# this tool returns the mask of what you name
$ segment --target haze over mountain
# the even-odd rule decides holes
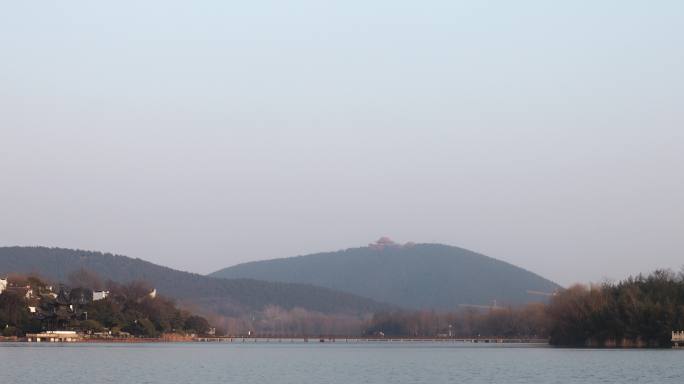
[[[544,296],[533,294],[540,292],[549,293],[559,288],[557,284],[538,275],[508,263],[461,248],[438,244],[411,244],[399,245],[384,237],[378,242],[365,247],[287,258],[244,263],[215,272],[209,276],[227,278],[250,278],[277,282],[306,283],[343,291],[408,308],[431,309],[454,309],[464,305],[518,304],[543,300]]]
[[[232,316],[260,310],[268,306],[276,306],[287,309],[298,308],[329,314],[363,314],[390,308],[390,306],[351,294],[305,284],[269,282],[246,279],[219,279],[176,270],[138,259],[105,253],[57,248],[33,247],[0,247],[0,276],[12,273],[30,274],[34,273],[57,282],[64,282],[72,272],[83,269],[95,272],[104,279],[122,283],[134,281],[144,281],[157,289],[159,293],[203,308],[219,314]]]

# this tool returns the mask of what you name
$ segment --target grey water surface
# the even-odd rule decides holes
[[[674,383],[684,383],[684,350],[621,350],[565,349],[526,345],[480,345],[445,343],[195,343],[115,344],[50,344],[0,343],[0,383],[40,383],[63,384],[94,383],[323,383]]]

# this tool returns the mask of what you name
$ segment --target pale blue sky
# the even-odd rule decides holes
[[[116,1],[3,1],[0,9],[0,244],[63,246],[117,252],[182,269],[206,273],[238,262],[358,246],[385,234],[400,241],[441,242],[473,249],[532,270],[561,283],[617,278],[660,267],[680,268],[684,260],[684,3],[680,1],[345,1]]]

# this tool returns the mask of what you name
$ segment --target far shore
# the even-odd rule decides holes
[[[19,343],[44,345],[85,344],[135,344],[164,343],[223,343],[244,344],[267,343],[273,344],[286,343],[336,343],[340,344],[349,343],[359,344],[368,343],[390,343],[394,344],[409,343],[415,344],[428,343],[504,346],[502,345],[511,345],[545,347],[579,349],[603,349],[607,350],[620,349],[670,349],[668,348],[634,344],[630,345],[614,345],[556,346],[550,345],[548,339],[499,338],[491,337],[469,338],[390,337],[346,336],[315,336],[309,337],[301,336],[193,336],[177,335],[173,337],[168,336],[155,338],[127,337],[122,338],[112,337],[107,338],[89,337],[81,337],[68,341],[31,341],[26,337],[0,337],[0,343]],[[672,349],[682,349],[673,346]]]
[[[82,337],[69,341],[43,341],[39,342],[29,341],[27,337],[0,337],[0,342],[9,342],[16,343],[23,342],[31,344],[62,344],[85,343],[182,343],[195,342],[218,343],[253,343],[264,342],[279,343],[283,342],[300,343],[349,343],[376,342],[385,343],[389,342],[440,343],[500,344],[525,344],[548,345],[548,339],[522,339],[500,338],[433,338],[387,337],[338,336],[327,336],[323,337],[317,336],[308,337],[302,336],[227,336],[221,337],[209,336],[207,337],[176,337],[142,338],[135,337],[121,338],[102,338]]]

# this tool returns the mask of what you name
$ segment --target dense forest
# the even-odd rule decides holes
[[[671,345],[671,331],[684,330],[684,275],[661,269],[647,276],[632,277],[617,283],[608,283],[589,287],[577,285],[562,291],[551,301],[547,312],[551,326],[549,335],[551,344],[569,346],[641,346],[664,347]]]
[[[250,278],[267,281],[310,284],[350,293],[395,305],[399,308],[453,311],[463,304],[488,305],[495,301],[505,305],[522,305],[532,302],[545,301],[546,296],[530,295],[530,291],[551,293],[560,287],[556,284],[534,273],[502,261],[461,248],[437,244],[398,244],[384,238],[366,247],[354,248],[345,250],[272,260],[259,261],[242,264],[217,271],[209,276],[227,278]]]
[[[0,331],[3,336],[22,336],[27,333],[55,330],[76,330],[87,334],[100,333],[117,337],[124,337],[129,335],[141,337],[157,337],[165,333],[184,334],[188,333],[203,334],[210,330],[209,322],[205,318],[177,308],[172,300],[154,295],[152,287],[140,282],[121,284],[110,282],[104,284],[89,271],[76,271],[69,280],[76,284],[71,286],[62,285],[57,289],[35,276],[28,277],[17,275],[10,276],[9,285],[0,295]],[[94,301],[93,290],[106,288],[107,296]]]

